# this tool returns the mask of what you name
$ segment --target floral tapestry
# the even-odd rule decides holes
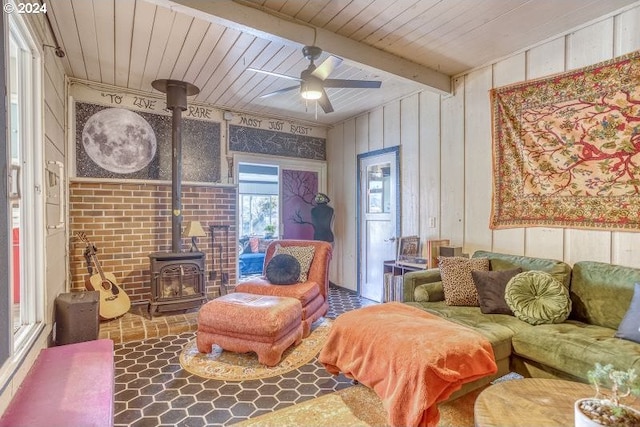
[[[538,226],[614,230],[640,231],[640,50],[631,54],[582,69],[546,78],[498,88],[491,91],[493,130],[493,195],[490,227],[494,229],[516,227]]]

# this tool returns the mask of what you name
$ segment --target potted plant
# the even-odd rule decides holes
[[[264,227],[265,238],[272,238],[274,234],[276,229],[275,225],[271,224],[269,224]]]
[[[615,370],[612,364],[603,365],[596,363],[594,369],[588,372],[589,382],[594,386],[596,393],[595,397],[580,399],[575,403],[575,427],[613,426],[640,426],[640,412],[628,406],[622,404],[621,400],[630,395],[640,395],[640,382],[634,368],[626,371]],[[605,387],[609,387],[608,391]]]

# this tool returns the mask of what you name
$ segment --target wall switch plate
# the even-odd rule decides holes
[[[436,226],[436,218],[434,217],[429,217],[428,220],[428,227],[431,228],[435,228]]]

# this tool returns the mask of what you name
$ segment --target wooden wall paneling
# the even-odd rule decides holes
[[[55,148],[59,153],[64,154],[66,150],[65,149],[64,126],[62,123],[59,123],[49,105],[45,103],[44,110],[44,130],[46,137],[50,139],[51,142]]]
[[[333,229],[335,240],[332,260],[330,264],[330,280],[334,283],[344,286],[341,273],[342,257],[342,243],[344,239],[344,229],[343,225],[346,218],[344,210],[345,207],[344,192],[345,183],[343,177],[342,146],[343,148],[343,125],[341,124],[329,129],[327,136],[327,174],[328,196],[332,201],[331,206],[334,206],[334,218]]]
[[[565,68],[565,37],[561,37],[533,48],[527,51],[527,77],[529,80],[543,77],[562,72]],[[564,230],[560,228],[534,227],[525,228],[525,255],[535,257],[541,257],[562,260],[564,257]]]
[[[192,17],[188,15],[178,13],[174,13],[174,17],[169,34],[170,34],[163,53],[159,67],[152,74],[153,79],[170,79],[172,72],[177,64],[178,59],[181,54],[183,49],[189,49],[186,45],[187,38],[191,27],[195,25],[196,20]]]
[[[464,227],[465,232],[464,239],[465,251],[471,254],[479,249],[492,250],[492,231],[488,228],[491,206],[492,182],[492,168],[491,115],[489,92],[492,86],[492,67],[488,66],[465,75],[465,95],[464,124],[465,128],[464,173],[465,204]]]
[[[615,37],[614,48],[614,56],[619,56],[640,49],[640,7],[635,8],[624,12],[614,18]]]
[[[612,245],[611,262],[615,264],[633,267],[640,268],[640,233],[634,232],[612,232]]]
[[[419,235],[420,219],[419,212],[419,160],[420,156],[419,137],[419,96],[416,94],[401,100],[400,104],[401,110],[400,141],[401,139],[400,162],[401,228],[401,232],[402,236]]]
[[[104,18],[95,20],[95,32],[99,36],[97,41],[99,54],[98,59],[100,70],[101,82],[112,85],[115,85],[115,40],[114,29],[115,27],[114,0],[99,0],[93,2],[94,16]]]
[[[440,189],[441,181],[440,158],[440,95],[428,91],[420,92],[419,103],[419,160],[419,205],[420,227],[419,234],[423,242],[423,253],[426,257],[426,247],[425,242],[430,239],[438,239],[440,235]],[[431,217],[434,223],[429,222]]]
[[[464,241],[464,187],[464,114],[464,77],[457,77],[453,83],[454,91],[452,96],[443,97],[441,105],[441,164],[440,169],[442,173],[440,209],[441,215],[441,238],[450,240],[452,245],[463,245]]]
[[[526,73],[526,55],[523,53],[509,57],[494,64],[493,69],[493,87],[499,87],[514,83],[523,81],[527,78]],[[524,255],[525,249],[525,233],[524,228],[509,228],[511,229],[493,230],[493,250],[497,252],[508,253],[520,255]],[[488,120],[491,121],[490,115]]]
[[[383,107],[384,111],[383,124],[384,139],[383,140],[384,148],[400,145],[400,101],[395,101],[388,104]]]
[[[361,154],[370,151],[369,146],[369,115],[364,115],[356,117],[355,122],[355,144],[356,154]]]
[[[64,101],[58,94],[58,92],[52,79],[47,73],[44,73],[43,83],[44,81],[44,94],[45,106],[50,109],[50,113],[57,123],[62,127],[64,126]]]
[[[382,106],[373,110],[369,114],[369,121],[368,119],[369,129],[368,131],[369,135],[369,151],[372,151],[384,148],[384,110]]]
[[[143,90],[148,90],[148,88],[142,88],[142,82],[146,60],[149,54],[149,48],[154,22],[155,15],[158,9],[165,10],[164,8],[159,8],[152,4],[142,1],[137,1],[136,3],[132,37],[131,42],[128,83],[126,87]]]
[[[609,18],[579,30],[567,36],[567,69],[574,69],[590,65],[613,57],[613,18]],[[605,262],[611,262],[612,233],[607,231],[600,231],[569,229],[565,230],[565,261],[571,264],[583,260],[591,260]]]
[[[343,156],[343,183],[349,182],[354,184],[348,185],[344,185],[343,189],[344,193],[344,211],[345,219],[343,231],[342,252],[342,258],[343,286],[348,289],[357,290],[357,264],[358,260],[357,247],[357,204],[358,204],[356,187],[355,183],[357,174],[356,141],[356,129],[355,120],[351,119],[344,123]]]
[[[609,18],[593,24],[568,35],[567,52],[567,69],[574,69],[594,64],[598,62],[613,58],[613,18]]]

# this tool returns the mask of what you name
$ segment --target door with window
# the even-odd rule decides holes
[[[359,205],[358,209],[359,217],[359,290],[362,297],[375,301],[382,302],[383,294],[383,265],[384,261],[395,259],[396,238],[399,234],[398,211],[398,159],[399,154],[398,147],[391,148],[363,154],[358,156],[359,170]]]
[[[42,126],[41,121],[42,107],[40,57],[31,34],[20,17],[13,14],[9,17],[8,48],[9,52],[5,75],[8,101],[7,121],[8,129],[7,169],[9,181],[7,199],[10,243],[9,266],[10,297],[8,302],[10,310],[11,352],[17,353],[34,338],[43,317],[44,285],[43,275],[44,267],[43,243],[44,237],[42,188]]]

